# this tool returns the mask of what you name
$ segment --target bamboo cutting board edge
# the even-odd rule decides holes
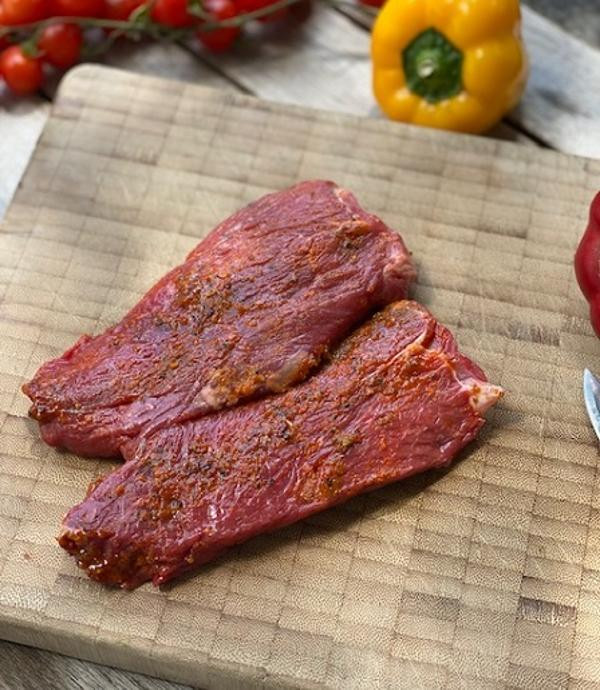
[[[514,390],[515,397],[527,397],[530,385],[524,372],[506,372],[505,363],[511,358],[516,368],[525,362],[531,366],[533,375],[548,377],[548,366],[556,364],[556,358],[561,355],[561,342],[576,343],[579,350],[572,354],[563,369],[558,370],[560,382],[551,384],[545,393],[551,396],[543,407],[545,410],[555,404],[554,391],[564,378],[569,383],[572,370],[579,366],[580,354],[585,353],[590,363],[599,362],[598,353],[594,349],[595,341],[585,317],[585,308],[572,285],[563,284],[568,252],[571,251],[576,236],[570,235],[565,249],[565,241],[559,236],[558,225],[543,230],[550,239],[548,256],[528,245],[530,233],[541,233],[538,220],[532,224],[531,218],[537,214],[543,221],[547,214],[540,208],[529,208],[527,218],[527,204],[531,202],[526,191],[513,188],[507,172],[515,164],[520,184],[527,187],[527,176],[524,173],[530,166],[532,175],[539,175],[547,189],[554,189],[552,176],[546,180],[544,168],[547,167],[560,171],[568,180],[556,181],[557,198],[547,200],[548,205],[558,211],[558,215],[565,212],[565,220],[572,211],[579,208],[571,233],[584,222],[583,202],[588,190],[591,199],[592,178],[600,172],[600,164],[547,151],[523,150],[520,145],[417,129],[351,117],[304,110],[303,108],[259,102],[247,96],[229,95],[196,86],[177,85],[151,78],[132,77],[106,68],[82,67],[74,71],[64,82],[53,116],[43,134],[20,189],[3,225],[5,241],[14,241],[19,260],[31,252],[31,259],[43,270],[59,259],[61,247],[69,247],[84,263],[95,251],[100,259],[103,253],[93,240],[93,232],[105,232],[109,248],[121,248],[120,258],[107,291],[101,282],[97,286],[106,299],[101,310],[86,302],[86,293],[80,299],[84,302],[83,311],[90,310],[80,323],[78,318],[68,320],[52,335],[52,324],[59,326],[58,321],[47,322],[44,309],[49,306],[42,304],[40,313],[34,311],[27,300],[36,295],[35,286],[13,282],[12,274],[0,284],[1,294],[15,300],[15,305],[32,314],[31,318],[42,318],[40,333],[46,333],[43,344],[38,340],[33,359],[26,366],[31,369],[33,359],[44,359],[42,352],[58,352],[71,337],[71,330],[87,327],[89,320],[97,327],[111,322],[127,303],[170,266],[196,241],[194,195],[198,191],[191,183],[198,184],[203,194],[213,194],[218,207],[211,211],[216,217],[202,217],[200,233],[210,228],[212,220],[219,220],[222,213],[220,204],[235,205],[254,197],[256,189],[279,185],[279,179],[287,175],[293,177],[296,163],[300,175],[304,168],[331,168],[337,176],[375,180],[372,188],[357,191],[366,208],[374,208],[386,217],[383,205],[392,204],[388,214],[408,218],[412,212],[417,228],[403,233],[423,266],[419,295],[443,321],[444,315],[453,328],[459,328],[459,340],[470,353],[479,353],[493,373],[499,373],[494,360],[497,358],[494,348],[501,342],[505,350],[502,361],[502,375],[517,383],[506,387]],[[409,610],[395,597],[389,583],[380,582],[381,596],[397,607],[397,622],[382,621],[378,628],[376,616],[364,608],[365,587],[372,587],[372,558],[356,554],[366,536],[334,529],[308,539],[308,546],[301,553],[310,555],[310,549],[319,550],[319,543],[334,544],[330,552],[334,561],[354,538],[355,547],[350,565],[348,565],[348,583],[336,600],[337,618],[326,608],[321,614],[331,633],[324,630],[318,636],[308,632],[314,624],[308,615],[312,611],[307,603],[299,604],[297,598],[302,587],[287,583],[285,594],[296,607],[308,606],[302,612],[306,620],[297,620],[280,601],[280,617],[286,612],[290,622],[287,627],[272,626],[269,622],[262,626],[249,626],[249,634],[256,636],[258,646],[274,631],[281,636],[280,644],[269,642],[270,653],[282,653],[290,659],[290,669],[294,672],[289,676],[267,668],[260,663],[244,663],[245,658],[254,658],[238,636],[245,634],[232,623],[245,621],[244,607],[250,604],[234,589],[225,593],[228,598],[217,622],[219,629],[231,627],[229,634],[244,649],[235,662],[226,661],[227,658],[235,658],[236,652],[226,647],[229,639],[215,633],[215,644],[221,643],[229,650],[219,658],[218,654],[194,653],[186,648],[157,643],[155,638],[116,632],[96,623],[95,632],[90,634],[91,628],[68,618],[63,620],[35,612],[36,601],[26,597],[17,602],[22,608],[6,607],[7,565],[14,566],[14,543],[0,551],[0,594],[4,594],[4,605],[0,607],[0,621],[4,623],[1,637],[188,683],[223,687],[225,683],[244,687],[256,682],[257,686],[285,684],[307,687],[325,682],[331,686],[332,678],[345,678],[348,687],[360,687],[361,677],[351,674],[353,652],[357,660],[363,664],[365,679],[375,680],[380,669],[383,678],[398,680],[402,664],[385,668],[385,659],[371,647],[361,647],[361,640],[357,632],[351,633],[351,622],[362,616],[369,630],[380,630],[390,660],[406,662],[406,668],[413,668],[419,681],[432,683],[436,687],[450,687],[460,675],[460,666],[450,652],[465,654],[467,671],[463,676],[474,678],[473,684],[489,682],[499,673],[498,682],[526,681],[528,670],[535,670],[539,679],[570,678],[574,682],[600,681],[600,663],[584,665],[578,658],[575,641],[582,637],[589,645],[589,613],[582,617],[583,633],[579,634],[578,607],[574,606],[575,623],[561,607],[570,607],[568,593],[563,593],[559,586],[560,580],[553,582],[551,578],[545,583],[553,586],[546,590],[545,598],[526,596],[521,585],[519,607],[514,612],[513,626],[533,634],[531,627],[538,617],[540,625],[546,625],[545,618],[551,614],[559,617],[560,628],[568,628],[573,644],[574,676],[561,669],[566,665],[563,659],[552,660],[543,644],[544,652],[539,659],[531,650],[524,655],[518,650],[497,668],[488,660],[488,667],[469,652],[468,640],[471,628],[461,618],[474,617],[468,600],[474,596],[470,588],[480,585],[469,584],[469,578],[486,582],[486,568],[502,567],[514,561],[519,564],[521,577],[525,577],[523,568],[547,569],[547,577],[555,577],[553,565],[540,564],[535,548],[530,552],[531,533],[527,533],[527,545],[523,548],[518,534],[514,535],[511,520],[504,513],[497,513],[500,526],[478,543],[473,535],[469,538],[448,534],[446,547],[434,537],[440,533],[428,530],[421,524],[431,519],[429,510],[421,505],[437,502],[440,496],[457,504],[452,509],[481,510],[481,517],[487,517],[485,505],[497,508],[507,499],[501,490],[506,489],[510,497],[520,484],[533,486],[530,474],[520,475],[511,453],[540,455],[536,489],[527,488],[525,497],[521,493],[514,494],[520,501],[529,501],[533,495],[531,516],[536,515],[536,500],[541,497],[540,513],[556,510],[554,495],[560,493],[560,485],[555,486],[547,475],[551,470],[540,468],[545,461],[545,443],[556,442],[564,443],[569,435],[574,436],[578,451],[586,457],[584,463],[562,463],[567,479],[555,478],[560,483],[572,483],[580,476],[591,476],[587,469],[593,470],[593,484],[589,498],[586,546],[595,528],[589,524],[597,508],[597,473],[594,466],[591,435],[583,431],[583,412],[566,416],[565,430],[560,429],[560,438],[545,436],[547,427],[555,425],[555,420],[543,414],[540,427],[540,449],[530,439],[520,426],[526,425],[526,416],[519,409],[504,409],[496,415],[490,432],[486,433],[487,445],[482,444],[429,492],[411,498],[415,504],[408,511],[409,516],[392,513],[400,532],[409,524],[415,539],[421,539],[415,549],[402,547],[397,555],[404,563],[393,566],[375,557],[375,561],[390,578],[398,578],[400,572],[413,578],[408,587],[404,579],[396,589],[403,594],[422,593],[422,596],[441,596],[437,604],[447,606],[448,601],[458,606],[458,617],[452,624],[444,617],[437,618],[437,612],[429,615]],[[206,170],[172,170],[178,187],[181,181],[188,184],[181,192],[189,201],[182,202],[182,221],[179,225],[171,218],[167,231],[153,226],[152,214],[157,214],[155,205],[145,197],[135,206],[136,200],[130,197],[144,185],[140,182],[146,176],[150,189],[155,175],[159,186],[166,179],[157,161],[166,159],[171,167],[179,162],[191,165],[175,130],[180,129],[188,137],[192,137],[190,148],[205,156]],[[90,196],[94,181],[83,180],[84,194],[75,193],[69,188],[79,182],[78,179],[69,179],[67,162],[83,166],[87,162],[91,164],[91,173],[97,173],[101,178],[104,172],[101,165],[107,164],[113,170],[132,174],[131,191],[124,179],[122,189],[110,188],[117,201],[115,219],[99,214],[98,199]],[[271,171],[273,151],[268,137],[261,133],[253,150],[251,142],[244,144],[238,132],[247,125],[236,118],[243,111],[257,124],[262,116],[273,119],[273,136],[278,135],[277,124],[291,118],[293,124],[291,137],[313,148],[296,151],[294,148],[298,144],[282,142],[281,148],[289,158],[283,160],[284,171],[273,174]],[[357,142],[359,160],[349,158],[350,170],[341,169],[343,144],[356,140],[358,136],[371,137],[380,144],[383,137],[397,136],[407,153],[397,153],[406,167],[404,170],[401,165],[396,173],[390,173],[389,157],[383,149],[380,156],[387,161],[383,164],[366,153]],[[267,573],[269,568],[269,548],[255,566],[251,557],[238,564],[230,558],[223,567],[223,575],[236,582],[237,587],[244,585],[244,578],[253,578],[267,586],[278,575],[260,576],[262,568]],[[482,255],[483,268],[491,273],[485,276],[473,295],[465,291],[470,285],[459,271],[460,262],[468,260],[469,251],[474,250],[470,260],[479,260],[472,257]],[[78,272],[71,276],[68,269],[78,268],[73,259],[55,287],[62,300],[65,300],[65,309],[74,304],[71,288],[85,288],[85,280]],[[71,571],[68,561],[61,561],[56,574],[73,586],[76,596],[81,596],[82,606],[89,606],[91,600],[81,594],[88,590],[83,575]],[[82,473],[85,461],[63,459],[69,495],[83,491]],[[135,254],[142,248],[141,232],[148,222],[147,232],[150,244],[173,237],[172,245],[157,262],[147,253]],[[499,532],[504,529],[500,540],[516,539],[515,542],[499,547],[507,563],[490,565],[491,554],[481,556],[481,549],[485,550],[486,539],[499,538]],[[507,187],[482,186],[477,166],[485,158],[497,163],[489,163],[495,174]],[[40,558],[39,564],[23,565],[27,578],[34,572],[41,574],[49,558],[50,570],[55,567],[57,558],[55,551],[33,555],[33,559]],[[426,206],[433,188],[450,215],[451,220],[432,216]],[[412,198],[400,200],[400,206],[393,205],[397,200],[378,193],[377,180],[388,186],[390,192],[399,190],[403,180]],[[259,180],[238,179],[223,152],[235,159],[241,171],[245,162],[255,171]],[[580,589],[586,572],[598,572],[594,558],[588,553],[579,557]],[[18,370],[21,361],[14,352],[0,356],[3,365],[0,375]],[[145,624],[144,613],[134,607],[143,606],[163,594],[142,592],[139,603],[134,605],[133,618]],[[377,530],[385,532],[386,520],[373,520],[371,513],[361,514],[357,529],[365,528],[368,535],[372,522],[378,522]],[[133,290],[121,295],[119,285],[113,282],[119,270],[126,276],[132,276]],[[560,290],[556,293],[563,309],[556,318],[553,316],[551,299],[554,273]],[[195,110],[212,122],[214,107],[223,117],[221,124],[202,123],[194,128]],[[37,489],[43,493],[48,489],[43,480],[32,485],[30,501],[43,506],[44,496],[35,498]],[[448,251],[446,259],[434,271],[429,270],[437,247]],[[502,292],[502,276],[508,276],[517,282],[507,294],[493,294],[495,288]],[[525,264],[548,293],[535,297],[535,285],[523,267]],[[500,240],[497,232],[504,232],[490,211],[500,214],[500,219],[514,233]],[[142,135],[135,141],[131,129],[141,112],[147,120],[141,122]],[[511,606],[514,597],[500,597],[497,602],[489,592],[486,594],[489,604]],[[171,109],[152,92],[163,89],[167,95],[162,100],[176,99],[178,106]],[[521,321],[507,307],[503,314],[503,302],[511,307],[520,300],[524,303],[517,306],[525,315]],[[221,174],[225,180],[222,190],[211,190],[211,170],[217,180]],[[39,462],[39,473],[55,471],[54,460]],[[500,449],[506,457],[509,469],[490,459]],[[319,643],[330,651],[326,671],[319,655]],[[35,433],[35,424],[25,422],[25,433],[22,430],[19,442]],[[308,669],[301,655],[314,655],[318,669]],[[477,299],[498,313],[477,314]],[[435,641],[426,635],[449,635],[453,625],[453,646],[445,639]],[[105,282],[110,273],[105,259],[97,278]],[[118,98],[130,90],[136,95],[126,107]],[[50,220],[45,224],[39,219],[39,205],[49,211]],[[549,613],[542,604],[555,596],[557,608]],[[505,265],[494,266],[491,257],[496,248]],[[121,139],[114,128],[123,125],[129,134],[128,140]],[[466,305],[457,312],[451,300],[461,293],[461,301]],[[571,494],[556,501],[580,506]],[[458,175],[458,180],[447,179],[443,173],[448,167]],[[13,416],[14,399],[4,413],[7,416],[2,422],[5,427],[8,417]],[[287,648],[296,640],[300,650],[300,658]],[[49,173],[54,169],[68,175],[63,182],[58,175],[55,179]],[[102,149],[106,141],[112,141],[114,148],[110,155]],[[128,601],[122,593],[116,593],[117,600],[127,609]],[[530,614],[530,601],[539,603],[539,613]],[[33,442],[34,454],[51,452]],[[470,215],[464,207],[473,204],[481,212]],[[51,207],[57,194],[64,193],[64,199],[58,202],[58,208]],[[86,141],[84,134],[97,131],[98,139]],[[165,594],[167,601],[163,602],[165,609],[172,603],[173,592]],[[164,137],[163,148],[157,147],[154,134]],[[138,271],[149,261],[151,265],[150,275]],[[274,563],[281,557],[277,548],[270,550]],[[199,585],[202,574],[181,589]],[[267,609],[270,605],[277,609],[277,600],[264,600]],[[18,322],[19,313],[9,313],[13,325]],[[372,498],[376,511],[381,509],[380,498]],[[517,222],[501,215],[506,212],[518,216]],[[502,318],[514,317],[503,331]],[[515,565],[503,572],[510,581]],[[576,194],[576,184],[583,180],[586,186]],[[480,334],[477,319],[481,318],[486,328]],[[220,127],[225,136],[222,142],[215,136]],[[345,129],[354,129],[355,137],[342,134]],[[539,325],[535,316],[542,315],[547,323]],[[316,564],[326,566],[319,551]],[[122,234],[125,230],[135,235],[135,241]],[[416,233],[421,228],[428,236],[421,239]],[[480,483],[479,494],[471,495],[477,482]],[[287,566],[284,538],[282,563]],[[477,530],[477,514],[472,519],[472,529]],[[509,212],[502,208],[502,200],[508,200]],[[20,620],[15,610],[23,613],[29,620]],[[444,504],[433,513],[443,516]],[[175,203],[170,207],[175,215],[180,211]],[[571,561],[563,567],[568,571],[575,565]],[[457,241],[450,231],[462,232]],[[291,533],[302,541],[302,531]],[[357,563],[362,570],[357,574],[352,569]],[[574,397],[569,387],[566,390],[570,401]],[[552,539],[547,538],[547,549],[553,546]],[[108,94],[114,89],[116,96],[111,100]],[[580,515],[575,508],[570,508],[572,515]],[[521,265],[516,269],[520,248]],[[545,260],[545,271],[537,265]],[[99,595],[103,600],[110,598],[110,594]],[[547,487],[538,494],[540,483]],[[93,273],[90,280],[93,285],[97,274]],[[549,355],[549,362],[543,361],[546,351]],[[313,161],[313,158],[320,157],[325,163]],[[407,625],[412,632],[408,636],[405,633]],[[327,598],[327,591],[316,593]],[[25,236],[25,242],[19,244],[20,236]],[[359,154],[368,155],[365,163]],[[36,202],[35,192],[43,199]],[[452,197],[456,193],[457,203],[453,204]],[[332,137],[329,143],[323,131]],[[492,194],[493,200],[488,200],[485,194]],[[567,451],[551,450],[559,455]],[[556,638],[557,628],[550,628]],[[391,180],[385,179],[386,174],[393,175]],[[198,138],[193,138],[195,129],[198,131]],[[477,503],[483,497],[488,503]],[[335,516],[324,517],[335,522]],[[567,522],[571,531],[572,517]],[[366,580],[361,573],[368,570]],[[569,197],[573,194],[578,197],[575,201]],[[528,228],[524,237],[521,228]],[[502,508],[511,517],[509,508]],[[348,636],[355,635],[355,639],[348,641]],[[484,236],[481,247],[477,241]],[[285,163],[292,161],[287,171]],[[8,325],[4,314],[0,318]],[[448,576],[444,568],[455,575]],[[562,626],[562,614],[567,622]],[[285,664],[279,663],[279,669],[285,668]],[[94,126],[95,118],[102,121]],[[539,326],[539,333],[531,330]],[[442,486],[449,486],[448,494]],[[389,513],[390,505],[383,506]],[[261,616],[261,611],[256,609],[256,615]],[[487,472],[493,478],[486,480]],[[308,523],[308,532],[314,527]],[[35,599],[33,588],[29,593]],[[202,593],[193,591],[193,597]],[[553,345],[558,336],[558,346]],[[536,349],[536,339],[541,347]],[[405,501],[399,507],[403,511]],[[398,628],[399,621],[405,626]],[[527,353],[519,354],[521,348]],[[114,303],[108,301],[115,296]],[[491,249],[485,247],[490,242]],[[525,634],[522,630],[519,639]]]
[[[211,687],[225,688],[232,687],[240,687],[240,668],[234,664],[216,661],[201,669],[195,664],[190,664],[190,654],[178,655],[178,650],[174,648],[168,652],[158,650],[151,645],[136,641],[132,642],[130,638],[103,640],[82,637],[65,626],[57,629],[56,625],[40,622],[26,624],[16,618],[11,620],[5,619],[10,628],[3,630],[1,638],[15,643],[38,648],[92,662],[164,679],[200,688]],[[242,682],[247,690],[264,687],[263,680],[253,667],[248,666]],[[271,679],[272,687],[299,687],[293,678],[282,675]]]

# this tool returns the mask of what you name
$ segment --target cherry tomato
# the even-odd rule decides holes
[[[151,16],[154,21],[161,24],[172,27],[181,27],[190,25],[196,21],[194,17],[188,13],[187,8],[188,4],[187,0],[156,0],[151,11]]]
[[[43,76],[41,64],[38,59],[28,57],[23,52],[20,46],[15,45],[4,49],[0,55],[0,73],[4,79],[9,88],[16,93],[23,95],[35,92],[41,85]]]
[[[4,0],[0,6],[1,14],[0,24],[10,26],[24,24],[37,21],[46,18],[49,14],[50,9],[48,0]]]
[[[105,0],[106,9],[105,14],[106,18],[113,20],[125,21],[129,19],[132,13],[142,5],[145,4],[145,0]]]
[[[240,27],[234,26],[232,27],[225,27],[209,31],[199,31],[197,34],[199,41],[209,50],[216,53],[223,52],[229,49],[236,39],[240,32]],[[237,10],[232,0],[205,0],[204,7],[216,20],[221,20],[233,18],[237,15]]]
[[[83,42],[82,32],[79,26],[71,24],[55,24],[45,28],[42,33],[38,43],[38,47],[42,54],[43,59],[54,66],[61,69],[67,69],[77,62],[80,56]]]
[[[52,16],[57,16],[94,17],[103,17],[105,9],[104,0],[51,0]]]

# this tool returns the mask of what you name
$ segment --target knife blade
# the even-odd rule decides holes
[[[583,378],[583,388],[585,405],[593,428],[600,441],[600,381],[590,370],[585,368]]]

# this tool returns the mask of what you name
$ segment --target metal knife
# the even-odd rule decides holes
[[[585,368],[583,378],[583,388],[585,405],[593,428],[600,441],[600,381],[591,371]]]

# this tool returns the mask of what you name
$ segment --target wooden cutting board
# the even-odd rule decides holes
[[[592,333],[572,272],[572,255],[600,179],[600,162],[509,144],[267,103],[233,94],[86,65],[69,73],[0,234],[0,635],[4,638],[208,688],[301,687],[359,688],[600,687],[600,484],[597,443],[584,414],[581,391],[582,367],[600,370],[600,344]],[[416,296],[453,329],[460,343],[508,393],[479,440],[449,472],[424,476],[365,496],[285,530],[252,541],[196,575],[161,591],[145,586],[131,593],[110,590],[88,580],[54,542],[63,513],[83,496],[88,482],[108,469],[108,464],[54,451],[41,442],[19,387],[44,360],[62,353],[82,332],[97,333],[117,320],[161,274],[178,262],[221,218],[262,194],[313,176],[331,178],[355,191],[361,202],[403,233],[421,271]]]

